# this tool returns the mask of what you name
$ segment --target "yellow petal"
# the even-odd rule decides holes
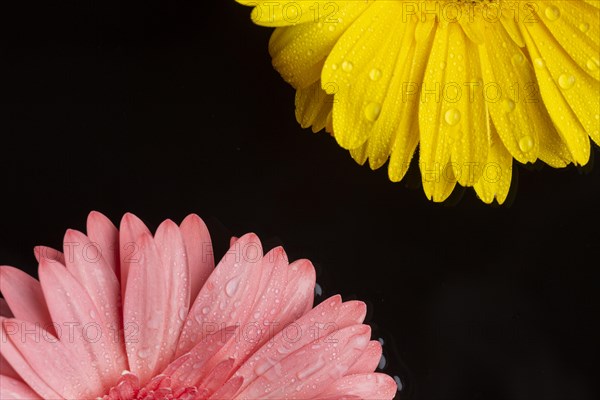
[[[286,81],[296,88],[304,88],[315,82],[320,76],[324,61],[339,38],[362,12],[366,6],[364,2],[342,2],[336,13],[336,23],[328,23],[321,20],[313,22],[286,27],[276,28],[269,43],[269,51],[272,57],[273,66],[282,76]]]
[[[360,165],[364,165],[367,159],[367,153],[368,141],[361,146],[358,147],[354,149],[349,150],[350,153],[352,158]]]
[[[548,1],[538,1],[540,19],[572,59],[588,74],[600,81],[600,9],[579,0],[550,0]],[[526,23],[529,28],[540,23]]]
[[[442,89],[446,82],[446,75],[445,70],[448,57],[448,49],[450,32],[462,29],[454,24],[445,25],[439,24],[435,27],[435,35],[421,90],[421,102],[419,108],[420,153],[420,166],[424,190],[428,198],[437,201],[443,201],[450,193],[449,186],[454,186],[455,177],[453,171],[447,171],[449,165],[451,170],[450,158],[452,141],[458,134],[458,123],[461,117],[459,112],[454,105],[450,105],[442,95]]]
[[[492,124],[491,131],[491,145],[487,161],[484,166],[482,176],[474,186],[475,191],[481,200],[488,204],[492,203],[495,198],[499,204],[503,204],[509,192],[512,178],[512,157],[502,142],[495,129]]]
[[[484,82],[484,93],[493,122],[504,144],[514,158],[523,163],[536,161],[539,153],[539,136],[542,131],[556,131],[542,105],[537,82],[531,63],[508,34],[501,24],[486,23],[486,44],[481,47],[480,52]]]
[[[295,102],[296,110],[296,118],[302,128],[312,127],[313,132],[317,132],[323,129],[326,125],[328,116],[331,112],[333,104],[333,96],[328,94],[322,89],[320,79],[305,89],[298,89],[296,92]]]
[[[374,62],[373,68],[369,69],[368,80],[370,85],[377,85],[378,95],[372,99],[378,102],[381,99],[381,111],[379,117],[373,122],[368,142],[367,150],[370,168],[376,169],[382,166],[387,160],[392,150],[396,135],[406,136],[411,134],[407,131],[410,125],[402,122],[412,117],[416,111],[413,101],[409,100],[405,93],[408,83],[422,80],[422,71],[415,71],[413,63],[415,48],[414,32],[417,23],[411,20],[404,24],[405,28],[400,39],[395,44],[397,50],[391,49],[382,53]],[[387,67],[383,70],[376,67],[380,62]],[[384,57],[390,57],[389,63],[385,63]],[[388,74],[387,79],[383,79],[383,74]],[[394,43],[396,39],[392,38],[390,42]]]
[[[402,84],[400,96],[403,107],[401,109],[400,122],[395,132],[388,168],[389,179],[393,182],[398,182],[403,178],[407,171],[419,140],[419,122],[418,113],[420,101],[420,92],[430,52],[433,45],[434,34],[431,34],[427,37],[422,37],[411,45],[410,55],[407,60],[405,70],[410,68],[410,75],[405,81],[403,76],[395,76],[392,81],[390,91],[395,90],[398,85]]]
[[[598,126],[598,122],[594,117],[598,112],[598,93],[600,93],[600,83],[582,71],[541,24],[527,24],[523,32],[529,53],[533,59],[543,101],[561,137],[566,144],[573,158],[578,164],[583,165],[588,162],[590,153],[590,144],[586,130],[590,131]],[[586,128],[582,127],[582,122],[586,124]]]
[[[453,108],[459,112],[460,119],[456,124],[458,131],[451,144],[451,159],[455,175],[462,186],[473,186],[480,178],[490,145],[489,117],[480,79],[481,71],[478,46],[466,38],[460,29],[454,29],[450,31],[449,56],[446,69],[446,82],[443,92],[443,97],[447,103],[445,107],[444,123],[448,124],[448,113]]]
[[[333,128],[336,139],[343,148],[350,149],[361,146],[370,137],[373,124],[380,116],[382,104],[386,94],[393,67],[400,49],[399,43],[406,28],[406,24],[399,22],[397,16],[401,9],[401,3],[375,2],[366,10],[342,36],[325,62],[321,79],[323,85],[332,84],[335,91],[335,105],[333,111]],[[372,73],[379,74],[375,80],[369,78]]]

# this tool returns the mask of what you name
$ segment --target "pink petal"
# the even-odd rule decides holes
[[[217,332],[207,335],[200,340],[189,353],[185,354],[174,361],[166,368],[163,374],[171,377],[173,383],[182,387],[191,386],[196,386],[201,381],[205,379],[210,371],[205,365],[225,344],[236,336],[234,328],[228,327]]]
[[[313,266],[311,262],[307,260],[301,259],[290,264],[288,268],[288,281],[285,287],[283,297],[285,301],[279,315],[280,320],[287,322],[282,322],[282,326],[299,318],[313,308],[314,290],[316,279],[316,274]]]
[[[229,358],[231,359],[224,360],[218,363],[203,380],[200,381],[197,386],[207,390],[208,393],[213,393],[223,386],[223,385],[233,373],[234,369],[234,366],[236,363],[234,358]]]
[[[121,375],[117,384],[110,389],[108,396],[109,400],[116,400],[131,399],[135,398],[135,393],[139,392],[139,379],[135,375],[128,371],[124,371]]]
[[[163,364],[163,360],[159,361],[162,352],[168,350],[162,344],[166,338],[166,333],[168,329],[166,312],[170,299],[167,292],[167,283],[170,273],[169,269],[163,268],[158,251],[152,238],[149,233],[145,233],[138,239],[139,247],[137,256],[138,262],[129,264],[129,268],[124,300],[124,327],[126,332],[133,330],[131,334],[126,334],[126,348],[131,370],[139,377],[141,385],[145,385],[159,370],[159,366]]]
[[[49,247],[43,246],[34,246],[34,255],[38,263],[43,259],[45,259],[51,262],[57,262],[64,265],[65,261],[65,258],[63,253],[55,249]]]
[[[18,374],[11,366],[7,360],[0,354],[0,375],[2,375],[10,377],[18,380],[22,380],[21,379]]]
[[[317,396],[320,399],[325,399],[336,396],[355,396],[362,399],[366,399],[389,400],[393,399],[397,392],[397,386],[395,381],[388,375],[380,373],[366,373],[362,374],[347,375],[329,384],[326,390]]]
[[[208,229],[200,217],[194,214],[189,214],[183,221],[180,227],[185,246],[190,274],[190,283],[191,285],[190,298],[193,303],[200,290],[214,269],[214,260],[212,243]]]
[[[2,298],[0,298],[0,316],[6,317],[9,318],[13,317],[13,315],[7,302]]]
[[[290,321],[280,320],[279,316],[281,307],[287,301],[283,296],[287,279],[288,265],[287,258],[282,248],[278,247],[272,250],[263,257],[261,265],[253,267],[258,271],[251,272],[260,275],[260,283],[257,291],[256,300],[246,313],[241,313],[237,322],[240,326],[240,339],[229,342],[222,350],[220,356],[221,361],[227,358],[234,353],[237,365],[243,363],[252,353],[269,339],[274,333],[279,331]]]
[[[95,397],[102,389],[97,380],[88,375],[90,368],[86,368],[85,363],[81,364],[79,355],[73,352],[58,339],[38,326],[30,322],[11,319],[2,321],[3,332],[7,333],[9,341],[20,354],[25,364],[21,364],[18,360],[12,358],[13,354],[4,352],[5,343],[3,343],[3,353],[24,380],[37,392],[46,398],[73,398],[78,399]],[[46,397],[44,387],[41,392],[37,386],[38,381],[35,377],[38,377],[57,393],[50,397]],[[10,334],[14,328],[14,324],[19,327],[24,338],[19,335]]]
[[[214,394],[209,397],[210,400],[216,400],[229,399],[233,398],[235,394],[243,384],[243,377],[234,377],[228,381],[218,390]]]
[[[166,327],[165,336],[162,344],[163,348],[162,353],[163,361],[157,365],[158,370],[162,370],[173,358],[180,333],[188,313],[190,301],[190,277],[183,238],[179,228],[174,222],[166,219],[158,228],[154,239],[162,265],[166,286],[166,302],[163,306],[166,320]]]
[[[374,371],[377,367],[381,358],[382,351],[382,347],[379,341],[375,340],[370,341],[367,347],[358,360],[351,367],[347,373],[349,375],[354,374],[365,373],[369,373]]]
[[[18,340],[22,340],[21,334],[25,334],[23,329],[24,325],[13,320],[9,320],[0,316],[0,341],[2,344],[0,347],[1,356],[10,363],[10,368],[17,372],[18,376],[30,386],[35,391],[41,396],[46,399],[55,399],[60,397],[31,367],[20,352],[12,343],[8,338],[12,336],[16,336]],[[4,321],[7,321],[7,327],[4,326]]]
[[[55,323],[58,335],[65,347],[72,351],[83,365],[78,368],[87,375],[87,385],[93,390],[96,395],[109,389],[118,379],[121,371],[127,367],[123,351],[120,342],[115,337],[116,332],[106,327],[106,323],[103,319],[103,313],[96,307],[86,291],[68,270],[57,264],[51,264],[42,259],[39,270],[41,285],[48,303],[48,307]]]
[[[340,317],[338,321],[337,320],[338,329],[340,329],[339,326],[348,326],[354,324],[359,324],[363,322],[366,315],[367,309],[366,304],[361,301],[353,300],[345,302],[341,305],[340,312]]]
[[[314,341],[319,340],[337,330],[360,323],[364,314],[365,307],[364,303],[354,301],[341,303],[341,296],[332,296],[321,303],[296,321],[287,326],[260,349],[237,370],[236,375],[244,378],[244,387],[252,382],[258,376],[285,358],[289,353]]]
[[[22,271],[13,267],[5,266],[0,266],[0,289],[14,316],[19,319],[26,320],[39,324],[46,329],[53,333],[55,332],[53,327],[52,322],[39,281]]]
[[[96,309],[100,312],[97,318],[102,322],[102,327],[110,331],[116,332],[122,327],[121,310],[121,292],[118,280],[112,268],[95,248],[95,244],[88,239],[83,233],[73,230],[67,230],[63,241],[70,244],[74,251],[68,252],[70,256],[66,258],[66,267],[88,294]],[[124,346],[118,346],[119,358],[124,357],[125,351]]]
[[[42,399],[31,388],[21,381],[12,378],[8,376],[0,375],[0,399],[7,400],[25,400]]]
[[[122,298],[124,298],[124,292],[127,285],[129,270],[131,264],[136,264],[140,262],[140,247],[139,238],[144,234],[151,235],[151,233],[142,221],[134,215],[130,213],[126,213],[122,218],[119,231],[119,246],[120,268],[121,275],[120,280],[122,292]]]
[[[264,371],[259,377],[249,384],[236,398],[249,398],[274,399],[294,397],[299,398],[312,398],[325,390],[334,381],[342,377],[360,356],[368,344],[370,336],[370,327],[366,325],[353,325],[336,331],[322,339],[308,344],[301,348],[294,351],[282,360]]]
[[[232,247],[239,238],[235,236],[232,236],[230,239],[230,247]]]
[[[241,324],[251,312],[259,286],[263,269],[261,269],[262,247],[255,234],[246,234],[228,251],[203,286],[190,311],[180,338],[177,351],[177,356],[189,351],[200,337],[208,330],[216,331],[230,325]]]
[[[114,272],[116,276],[120,278],[119,255],[119,232],[115,226],[107,217],[100,213],[93,210],[88,216],[87,221],[87,235],[92,242],[101,250],[101,256],[108,264]]]

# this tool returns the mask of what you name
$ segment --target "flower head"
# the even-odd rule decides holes
[[[379,342],[370,340],[370,328],[362,323],[366,312],[364,303],[357,301],[342,302],[337,295],[312,308],[315,274],[312,264],[305,259],[289,263],[282,248],[276,248],[263,255],[261,243],[253,233],[232,241],[231,247],[215,269],[209,233],[199,216],[190,215],[179,226],[169,220],[162,223],[153,236],[139,219],[131,214],[124,215],[119,230],[103,215],[93,211],[88,218],[87,235],[69,229],[64,238],[64,253],[41,246],[34,249],[39,265],[39,281],[11,266],[0,267],[0,290],[6,301],[0,299],[0,399],[108,399],[113,400],[150,399],[324,399],[345,398],[390,399],[396,394],[396,383],[389,376],[374,372],[381,354]]]
[[[301,125],[317,131],[326,128],[357,162],[377,169],[388,161],[389,180],[399,181],[404,177],[417,146],[423,186],[427,197],[435,201],[445,201],[456,185],[471,186],[484,202],[504,202],[510,188],[513,159],[523,163],[541,160],[556,169],[570,164],[585,165],[590,157],[590,138],[600,145],[600,2],[596,0],[444,0],[292,1],[238,0],[241,4],[254,5],[252,17],[257,24],[275,27],[269,47],[274,66],[296,90],[296,116]]]

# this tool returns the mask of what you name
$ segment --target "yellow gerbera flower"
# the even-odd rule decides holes
[[[600,0],[418,0],[321,1],[315,0],[236,0],[242,4],[254,6],[251,18],[258,24],[277,28],[272,35],[269,47],[274,66],[296,90],[296,116],[301,125],[317,131],[326,128],[359,164],[368,161],[371,168],[379,168],[389,159],[388,171],[391,181],[400,181],[405,174],[418,144],[419,162],[424,190],[429,200],[444,201],[457,184],[473,187],[483,202],[504,202],[510,186],[513,158],[522,163],[533,162],[539,159],[554,167],[586,164],[590,156],[590,137],[600,145]]]

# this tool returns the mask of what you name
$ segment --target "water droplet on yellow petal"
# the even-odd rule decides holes
[[[589,59],[586,64],[587,68],[591,71],[594,71],[598,69],[599,65],[599,61],[593,57]]]
[[[460,121],[461,117],[460,111],[454,108],[450,108],[452,109],[447,110],[444,116],[444,120],[448,125],[452,126],[456,125]]]
[[[572,75],[565,74],[561,74],[558,79],[559,86],[563,89],[569,89],[573,87],[575,83],[576,80],[574,76]]]
[[[545,66],[545,61],[541,58],[536,58],[534,61],[535,66],[539,68],[544,68]]]
[[[524,56],[520,53],[515,53],[517,54],[514,54],[511,60],[513,65],[514,66],[518,66],[523,65],[523,64],[525,60]]]
[[[556,21],[560,16],[560,10],[555,6],[548,6],[545,10],[545,15],[548,20],[552,21]]]
[[[515,109],[515,105],[514,101],[508,98],[504,98],[502,102],[502,106],[506,113],[507,112],[511,112]]]
[[[520,149],[524,152],[528,152],[533,148],[534,144],[533,138],[530,136],[525,136],[520,139],[518,144]]]
[[[372,81],[376,81],[381,78],[382,74],[381,70],[377,69],[378,68],[374,68],[370,71],[369,76]]]
[[[336,29],[334,24],[331,24],[328,28],[329,31],[332,32]]]
[[[353,64],[351,62],[347,61],[343,61],[342,64],[342,70],[346,72],[351,72],[353,68]]]
[[[440,69],[444,70],[446,68],[446,64],[445,62],[441,62],[440,65]]]
[[[589,24],[585,23],[581,23],[579,26],[580,31],[584,33],[586,33],[589,29]]]
[[[374,122],[378,119],[381,109],[380,103],[372,102],[366,105],[364,112],[365,116],[365,118],[369,121]]]
[[[337,70],[338,66],[338,65],[334,63],[332,64],[331,65],[331,69],[333,70]]]

